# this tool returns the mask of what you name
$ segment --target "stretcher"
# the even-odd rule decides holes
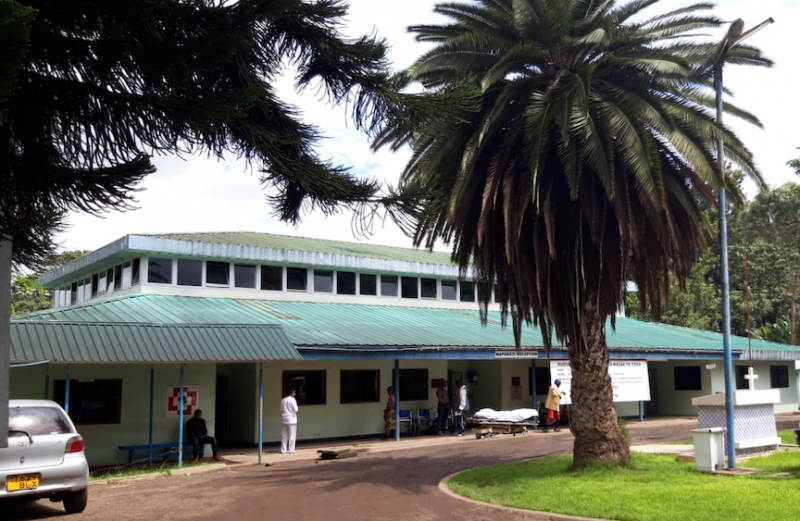
[[[475,435],[476,439],[490,437],[496,434],[512,434],[514,437],[517,434],[525,434],[529,428],[538,429],[539,421],[537,410],[529,409],[520,409],[513,411],[496,411],[489,409],[481,409],[471,418],[472,428],[471,432]]]

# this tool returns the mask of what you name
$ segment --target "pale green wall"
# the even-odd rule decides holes
[[[502,370],[502,381],[500,387],[500,391],[502,395],[502,404],[501,406],[503,410],[511,410],[521,408],[534,408],[533,399],[529,393],[531,368],[531,360],[505,360],[500,362]],[[511,395],[512,381],[514,377],[520,377],[521,397],[517,400],[513,400]]]
[[[369,435],[380,434],[383,430],[383,412],[386,402],[386,387],[392,385],[393,361],[309,361],[298,363],[264,363],[264,443],[280,442],[281,432],[280,401],[282,397],[282,372],[300,370],[326,370],[326,405],[300,405],[298,416],[298,427],[297,436],[299,440]],[[340,372],[344,369],[376,369],[380,371],[380,401],[371,403],[340,404]],[[401,368],[428,369],[428,379],[447,378],[447,361],[404,360],[399,363]],[[398,405],[403,409],[430,408],[435,414],[436,402],[435,389],[428,388],[428,400],[404,401]],[[257,404],[249,418],[244,411],[241,416],[236,432],[248,431],[248,425],[257,426]],[[257,444],[257,427],[251,429],[250,435],[237,441]],[[252,397],[257,403],[257,386],[253,386]],[[238,382],[231,379],[231,393]],[[246,387],[242,392],[248,394]]]
[[[116,448],[121,445],[139,445],[148,443],[150,376],[150,367],[146,365],[98,365],[73,365],[70,371],[72,380],[101,379],[122,379],[122,396],[121,423],[113,425],[78,425],[77,429],[86,441],[86,454],[91,466],[111,465],[126,462],[127,454]],[[166,386],[179,384],[179,365],[155,365],[154,405],[154,443],[176,442],[178,438],[178,419],[166,417]],[[20,368],[11,370],[11,399],[43,399],[46,370],[50,376],[49,400],[53,398],[53,381],[65,379],[67,368],[64,364],[28,368]],[[200,385],[199,393],[200,403],[211,434],[213,435],[216,383],[216,369],[214,364],[185,365],[185,385]]]

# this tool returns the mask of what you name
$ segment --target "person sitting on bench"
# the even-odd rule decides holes
[[[205,444],[210,444],[212,449],[213,461],[225,461],[218,454],[216,439],[210,436],[209,437],[205,419],[202,418],[202,411],[197,408],[192,418],[187,421],[186,428],[187,436],[193,447],[193,457],[195,462],[200,462],[203,458]]]

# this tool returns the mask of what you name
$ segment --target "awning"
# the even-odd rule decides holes
[[[37,321],[14,321],[11,325],[11,363],[21,363],[48,360],[52,363],[232,363],[289,360],[300,360],[301,356],[279,325],[221,325],[69,322]]]

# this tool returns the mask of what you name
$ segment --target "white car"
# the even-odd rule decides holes
[[[62,501],[67,513],[80,513],[86,508],[88,496],[89,470],[84,451],[84,441],[63,409],[55,402],[44,400],[9,400],[8,448],[0,449],[0,483],[5,484],[0,491],[0,510],[5,500],[20,499],[31,500],[47,498],[54,502]]]

